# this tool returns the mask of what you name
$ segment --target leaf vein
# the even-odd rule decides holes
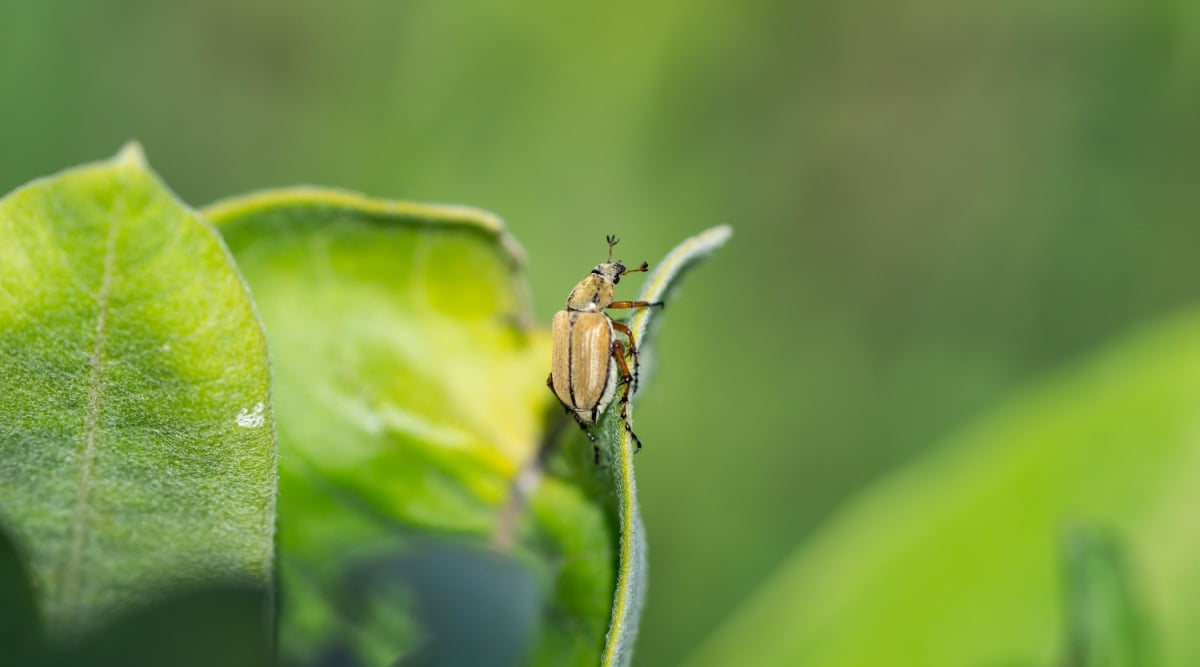
[[[82,586],[82,567],[87,528],[87,516],[92,484],[92,471],[95,463],[102,394],[103,357],[105,348],[113,275],[115,270],[117,239],[123,212],[118,212],[113,217],[107,234],[101,283],[96,297],[97,315],[93,349],[89,357],[88,403],[85,418],[85,429],[79,461],[80,468],[75,507],[71,516],[69,549],[62,573],[60,591],[60,610],[66,618],[73,617]]]

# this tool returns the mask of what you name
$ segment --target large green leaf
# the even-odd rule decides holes
[[[407,563],[421,561],[426,542],[414,534],[464,535],[480,545],[490,537],[517,473],[537,455],[547,411],[558,406],[544,384],[550,357],[546,331],[531,326],[520,250],[494,216],[468,208],[384,202],[326,190],[298,189],[254,195],[213,206],[206,213],[219,227],[250,284],[272,344],[281,456],[280,546],[283,583],[281,645],[285,657],[301,663],[316,655],[351,654],[375,665],[412,653],[433,628],[416,623],[416,594],[403,594]],[[613,537],[602,501],[589,494],[568,467],[544,479],[530,505],[533,527],[518,544],[546,600],[530,607],[542,620],[513,627],[543,628],[533,656],[546,665],[593,664],[604,636],[613,579]],[[480,590],[442,588],[465,608],[479,603]],[[455,559],[464,568],[484,567],[485,558]],[[470,581],[476,575],[465,570],[459,580]]]
[[[1200,494],[1200,316],[1177,318],[1140,334],[1054,380],[1034,388],[950,442],[924,462],[897,474],[863,496],[768,582],[760,594],[694,655],[689,665],[820,665],[828,667],[879,665],[1052,665],[1071,633],[1064,626],[1058,539],[1064,524],[1102,525],[1121,534],[1144,595],[1145,611],[1155,619],[1161,665],[1200,665],[1200,536],[1196,516]],[[1119,641],[1084,637],[1088,645],[1101,646]],[[1110,664],[1099,658],[1087,664]]]
[[[148,170],[139,150],[132,146],[110,162],[83,167],[31,183],[0,200],[0,520],[11,529],[29,557],[38,597],[52,637],[73,634],[118,608],[158,595],[163,587],[212,579],[235,579],[268,587],[272,577],[275,482],[275,454],[265,340],[246,290],[214,229],[179,203]]]
[[[628,405],[611,407],[600,420],[598,436],[608,457],[617,499],[620,533],[618,572],[609,628],[601,661],[602,667],[622,667],[631,664],[647,583],[646,536],[638,505],[633,457],[637,452],[633,438],[633,404],[631,399]],[[681,242],[659,262],[644,285],[638,300],[654,303],[666,303],[676,293],[684,275],[730,238],[733,229],[723,224]],[[653,335],[659,323],[659,309],[642,307],[631,316],[629,324],[643,369],[635,386],[643,387],[653,363]]]

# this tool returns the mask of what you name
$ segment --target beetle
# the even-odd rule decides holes
[[[633,431],[626,410],[631,390],[636,385],[637,353],[633,333],[627,325],[615,321],[606,313],[606,309],[634,309],[665,305],[661,302],[614,301],[614,287],[624,275],[648,271],[647,261],[632,270],[619,261],[612,262],[613,248],[620,240],[610,234],[606,239],[608,246],[608,260],[597,266],[571,290],[566,302],[566,309],[555,313],[552,323],[552,366],[547,385],[586,434],[592,443],[595,462],[599,462],[600,450],[589,426],[594,425],[615,396],[619,382],[625,384],[620,402],[625,426],[640,451],[641,442]],[[625,335],[627,344],[615,338],[614,330]],[[627,360],[627,356],[633,360],[633,373]]]

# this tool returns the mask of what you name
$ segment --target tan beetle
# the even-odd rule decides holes
[[[600,451],[588,426],[594,424],[613,399],[619,382],[625,384],[621,398],[622,414],[626,427],[640,451],[641,445],[628,420],[624,407],[636,382],[637,362],[636,346],[632,332],[625,324],[613,321],[603,310],[610,308],[629,309],[664,305],[660,302],[632,301],[614,301],[614,287],[625,274],[647,271],[649,265],[645,261],[637,269],[627,269],[620,261],[612,262],[612,249],[620,241],[612,235],[605,237],[609,247],[608,261],[598,265],[574,287],[567,299],[566,309],[555,314],[552,325],[552,369],[546,383],[592,441],[595,461],[599,462]],[[614,337],[614,330],[625,334],[629,348]],[[633,374],[626,359],[626,348],[635,365]]]

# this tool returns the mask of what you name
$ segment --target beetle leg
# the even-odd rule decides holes
[[[597,466],[600,462],[600,451],[595,437],[588,428],[587,425],[574,410],[564,405],[566,412],[571,415],[580,427],[588,437],[593,447],[594,461]],[[550,373],[547,378],[546,385],[554,393],[553,380],[553,373]]]
[[[638,301],[615,301],[606,307],[609,308],[626,309],[652,307],[655,306],[665,308],[665,303],[660,301],[656,302]]]
[[[566,410],[573,418],[590,440],[593,450],[594,464],[600,465],[600,450],[596,438],[588,428],[587,425],[574,410],[566,407]]]
[[[612,325],[614,329],[625,334],[628,340],[628,349],[629,355],[633,360],[633,384],[632,393],[636,393],[637,389],[637,384],[640,374],[639,359],[633,334],[631,329],[627,325],[613,320]]]
[[[636,355],[636,347],[632,331],[628,326],[620,322],[613,321],[612,326],[615,330],[619,331],[627,336],[628,342],[628,347],[630,355]]]
[[[586,424],[572,410],[572,415],[574,416],[576,421],[590,440],[593,450],[593,458],[595,466],[600,464],[600,455],[601,453],[596,438],[588,428]]]
[[[630,373],[629,367],[625,359],[625,346],[619,341],[614,341],[612,345],[613,356],[617,362],[625,384],[622,396],[620,400],[622,422],[636,445],[635,453],[642,448],[641,441],[633,430],[628,415],[628,406],[631,389],[636,377]]]
[[[625,352],[626,348],[624,344],[619,341],[614,340],[612,344],[612,354],[617,363],[622,379],[626,385],[630,385],[634,378],[630,371],[628,364],[625,357]]]

